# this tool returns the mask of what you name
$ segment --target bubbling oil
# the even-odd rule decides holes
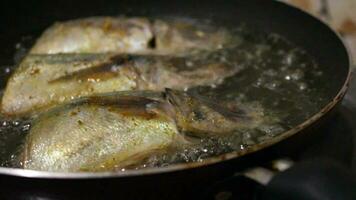
[[[307,52],[289,42],[279,35],[254,32],[246,28],[242,28],[235,31],[241,42],[233,51],[223,51],[218,55],[222,61],[226,62],[226,58],[235,58],[232,60],[227,60],[227,62],[232,62],[237,65],[242,70],[235,75],[226,79],[220,85],[202,86],[189,89],[189,91],[206,96],[219,103],[228,106],[235,105],[235,107],[241,105],[253,108],[262,107],[264,120],[258,127],[242,129],[226,137],[212,138],[202,138],[196,145],[176,150],[171,154],[160,155],[151,157],[150,161],[137,168],[148,167],[166,166],[172,163],[187,162],[201,162],[210,157],[234,151],[241,151],[274,138],[304,121],[317,112],[327,103],[328,99],[325,89],[320,83],[327,83],[327,76],[323,72],[321,68]]]
[[[326,76],[311,56],[279,35],[268,33],[255,32],[245,27],[232,30],[239,41],[238,46],[231,50],[223,50],[216,54],[209,54],[207,58],[231,63],[242,69],[235,75],[224,80],[221,84],[191,88],[188,92],[194,92],[207,97],[228,107],[237,107],[242,106],[253,108],[260,108],[263,112],[263,122],[258,127],[241,129],[228,136],[216,138],[193,138],[195,145],[181,147],[177,147],[168,152],[152,156],[136,169],[151,167],[160,167],[169,165],[173,163],[200,162],[209,157],[233,151],[241,151],[269,140],[292,128],[320,110],[326,103],[328,99],[319,83],[328,80]],[[1,118],[0,123],[0,160],[1,166],[10,167],[20,167],[19,157],[24,139],[31,127],[31,120],[21,119],[9,119]],[[14,61],[19,62],[26,53],[29,46],[20,43],[15,46],[19,49]],[[6,66],[1,69],[0,78],[5,81],[15,68]],[[195,64],[191,62],[187,66]]]

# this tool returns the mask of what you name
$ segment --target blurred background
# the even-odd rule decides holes
[[[356,0],[280,0],[286,2],[302,9],[317,17],[327,23],[331,26],[341,34],[346,44],[352,55],[354,66],[355,68],[356,58]]]

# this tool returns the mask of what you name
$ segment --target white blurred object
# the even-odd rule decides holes
[[[287,158],[281,158],[283,159],[273,160],[269,169],[262,167],[257,167],[246,170],[243,174],[245,176],[263,185],[267,185],[276,173],[281,172],[286,170],[292,166],[294,162],[291,160]],[[236,174],[239,175],[241,174]]]
[[[329,8],[329,12],[331,16],[331,22],[332,26],[336,28],[338,30],[346,34],[352,34],[356,35],[356,0],[327,0]]]
[[[275,173],[275,172],[272,171],[265,168],[260,167],[256,167],[248,170],[244,173],[245,176],[263,185],[267,185],[269,182],[273,177]]]
[[[329,24],[336,30],[342,34],[345,42],[352,55],[354,64],[356,61],[356,0],[281,0],[281,1],[289,3],[300,8],[321,19]]]

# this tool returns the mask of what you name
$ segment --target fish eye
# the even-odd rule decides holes
[[[153,37],[148,41],[147,46],[149,49],[155,49],[156,47],[156,37],[155,36]]]
[[[194,110],[192,114],[193,114],[193,119],[196,121],[201,121],[205,119],[206,119],[206,118],[203,112],[202,112],[198,110]]]

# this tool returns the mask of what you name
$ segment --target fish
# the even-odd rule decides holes
[[[216,58],[229,46],[233,46],[234,42],[229,31],[192,19],[167,18],[167,19],[135,17],[92,17],[62,22],[58,22],[46,30],[26,55],[8,81],[1,103],[1,113],[7,116],[27,115],[79,97],[108,92],[131,90],[161,90],[166,87],[176,89],[185,89],[199,85],[213,85],[221,83],[224,78],[231,76],[238,71],[237,65],[227,62],[223,62]]]
[[[188,135],[193,135],[194,137],[209,136],[218,136],[230,134],[238,130],[249,129],[257,127],[263,122],[263,109],[260,107],[255,105],[254,109],[249,108],[251,107],[241,105],[240,108],[230,109],[226,106],[220,105],[222,103],[193,92],[183,92],[166,88],[165,95],[168,102],[172,105],[171,108],[174,109],[173,113],[175,113],[175,120],[180,130],[181,131]]]
[[[197,50],[207,50],[220,49],[233,44],[233,38],[229,31],[223,28],[214,26],[200,21],[191,19],[169,18],[165,19],[137,17],[126,17],[122,16],[118,17],[93,17],[78,19],[55,23],[42,33],[28,53],[33,54],[47,54],[70,53],[106,53],[110,52],[121,53],[150,54],[172,55],[173,54],[188,54]]]
[[[199,20],[186,18],[169,18],[165,19],[155,19],[152,26],[155,44],[154,53],[162,55],[189,55],[201,51],[214,51],[226,48],[231,48],[237,46],[241,39],[235,35],[231,31],[216,25]]]
[[[132,165],[140,161],[149,155],[164,149],[172,143],[177,135],[177,131],[174,122],[165,116],[154,112],[149,112],[146,108],[147,104],[153,104],[158,102],[142,97],[121,97],[112,102],[101,97],[99,104],[96,100],[74,105],[72,104],[59,108],[40,117],[32,128],[25,145],[24,164],[24,169],[33,169],[45,171],[94,171],[113,170]]]
[[[238,65],[228,62],[221,62],[216,55],[205,52],[201,56],[194,55],[181,57],[177,56],[147,55],[117,54],[108,54],[110,53],[99,54],[34,54],[26,56],[15,71],[8,80],[1,103],[1,112],[7,116],[11,116],[28,115],[80,97],[109,92],[132,90],[148,90],[161,91],[165,88],[179,89],[182,90],[200,85],[209,85],[221,83],[224,79],[237,73],[240,69]]]
[[[196,137],[208,137],[212,135],[216,137],[221,137],[227,134],[231,134],[232,129],[236,129],[256,123],[255,115],[247,113],[229,114],[222,114],[219,105],[213,109],[206,108],[207,101],[202,102],[194,95],[190,95],[185,92],[171,89],[167,89],[163,92],[145,91],[128,91],[111,93],[77,99],[69,103],[58,106],[38,116],[34,121],[24,143],[22,158],[23,168],[35,170],[63,172],[93,171],[113,171],[123,169],[134,169],[137,165],[145,162],[150,156],[160,154],[168,154],[171,149],[192,145],[192,141],[187,138],[197,133]],[[190,106],[185,105],[186,98],[193,102],[200,102]],[[182,122],[183,118],[195,116],[196,123],[189,119]],[[187,130],[191,135],[184,134]],[[197,116],[197,111],[202,112]],[[215,123],[209,126],[211,122]]]

